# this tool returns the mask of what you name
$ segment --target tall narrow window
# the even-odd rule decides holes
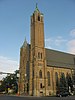
[[[60,80],[60,90],[63,91],[61,90],[66,88],[66,81],[65,74],[63,73],[61,73]]]
[[[42,88],[42,83],[40,83],[40,88]]]
[[[33,71],[33,78],[34,76],[34,69]]]
[[[40,52],[38,52],[38,59],[40,59]]]
[[[75,84],[75,70],[72,71],[72,76],[73,84]]]
[[[47,74],[48,82],[48,86],[50,86],[50,72],[48,70]]]
[[[66,77],[68,88],[69,86],[72,87],[74,83],[73,79],[74,78],[70,76],[72,75],[67,73]]]
[[[42,52],[41,54],[41,60],[42,58]]]
[[[65,75],[62,71],[61,76],[64,80],[65,79]]]
[[[55,74],[56,85],[58,88],[58,73],[56,71]]]
[[[41,61],[42,57],[42,53],[38,52],[38,59],[40,59]]]
[[[40,69],[39,73],[39,77],[42,78],[42,71]]]
[[[38,16],[38,21],[40,21],[40,16]]]

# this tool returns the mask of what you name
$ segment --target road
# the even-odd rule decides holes
[[[17,96],[0,96],[0,100],[75,100],[75,96],[69,97],[29,97]]]

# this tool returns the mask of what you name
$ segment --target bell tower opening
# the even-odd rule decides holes
[[[40,21],[40,16],[38,16],[38,21]]]

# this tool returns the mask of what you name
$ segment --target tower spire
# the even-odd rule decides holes
[[[35,11],[39,11],[37,2],[36,5]]]
[[[38,7],[37,6],[38,4],[36,2],[36,10]]]
[[[26,36],[23,44],[23,47],[26,47],[27,45]]]

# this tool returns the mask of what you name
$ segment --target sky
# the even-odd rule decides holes
[[[20,53],[20,48],[22,45],[26,37],[28,43],[30,43],[30,17],[34,11],[36,6],[36,2],[38,4],[38,8],[44,15],[44,27],[45,43],[45,47],[48,48],[55,50],[56,50],[68,53],[75,54],[75,0],[0,0],[0,72],[9,72],[13,73],[15,70],[19,69]],[[3,77],[3,75],[0,75],[0,79],[4,78]]]

